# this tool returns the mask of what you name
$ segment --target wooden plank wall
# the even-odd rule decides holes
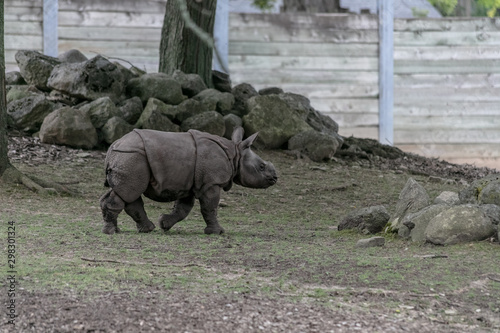
[[[105,1],[99,0],[59,0],[59,51],[63,52],[72,49],[79,49],[89,58],[99,54],[109,57],[124,59],[149,72],[157,72],[161,31],[164,17],[166,0],[109,0]]]
[[[459,163],[471,163],[500,169],[500,19],[479,18],[456,19],[395,20],[395,79],[394,134],[395,145],[406,151]],[[233,83],[248,82],[259,88],[274,86],[307,96],[315,108],[329,115],[339,123],[341,135],[378,139],[378,54],[377,17],[368,15],[356,16],[340,14],[320,15],[288,15],[232,14],[230,22],[230,65]]]
[[[395,141],[400,148],[423,155],[440,157],[447,160],[459,163],[472,163],[494,167],[500,169],[500,19],[481,18],[471,19],[455,19],[435,20],[395,20]]]
[[[457,162],[475,163],[500,168],[500,19],[477,18],[473,19],[420,19],[395,21],[395,106],[394,111],[395,145],[405,150]],[[325,14],[319,15],[251,14],[231,13],[229,26],[229,64],[233,84],[248,82],[258,89],[273,86],[307,96],[315,108],[329,115],[339,123],[341,135],[373,138],[378,139],[378,20],[374,15]],[[158,67],[158,50],[166,0],[59,0],[59,52],[63,52],[76,47],[90,58],[98,53],[127,60],[149,72],[156,72]],[[42,0],[5,0],[6,66],[8,71],[16,68],[14,53],[20,49],[42,50]]]
[[[59,0],[59,25],[58,29],[59,39],[59,53],[72,49],[78,49],[90,58],[97,54],[124,59],[149,72],[154,72],[158,70],[159,47],[161,32],[165,11],[166,0],[145,0],[141,1],[129,0]],[[43,12],[43,0],[5,0],[6,64],[7,71],[18,68],[14,58],[15,52],[20,49],[28,49],[43,50],[42,26]]]
[[[43,49],[42,27],[43,9],[43,0],[6,0],[4,4],[4,30],[5,34],[4,41],[6,67],[6,71],[16,70],[17,66],[15,60],[15,53],[20,49],[32,49],[42,51]]]
[[[278,86],[288,92],[298,93],[307,96],[315,108],[331,116],[340,126],[340,134],[345,135],[360,134],[364,137],[378,138],[378,24],[376,16],[362,15],[301,15],[231,14],[229,36],[229,61],[233,83],[249,82],[258,89],[271,86]]]

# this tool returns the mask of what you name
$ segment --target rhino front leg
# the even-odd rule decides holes
[[[100,204],[102,212],[104,223],[103,227],[102,232],[106,234],[112,234],[117,233],[120,231],[117,225],[117,218],[120,213],[125,207],[125,203],[111,188],[108,192],[103,195],[100,199]]]
[[[140,196],[136,201],[126,204],[124,209],[127,214],[136,222],[137,228],[139,232],[143,232],[145,233],[150,232],[155,229],[155,225],[149,220],[146,213],[144,209],[144,205],[143,201]]]
[[[217,217],[217,210],[220,198],[220,187],[214,186],[207,191],[199,198],[201,207],[201,211],[207,226],[204,230],[204,234],[220,234],[224,233],[224,229],[219,225]]]
[[[194,205],[195,198],[192,194],[191,196],[185,198],[179,199],[175,202],[173,210],[170,214],[162,214],[159,219],[159,223],[161,228],[165,231],[167,231],[173,227],[176,223],[186,218],[189,213]]]

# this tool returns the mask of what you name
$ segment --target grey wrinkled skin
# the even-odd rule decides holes
[[[116,218],[123,209],[135,221],[139,232],[150,232],[156,227],[147,217],[141,195],[160,202],[176,201],[171,214],[162,214],[158,221],[161,228],[167,231],[189,214],[197,198],[200,202],[201,212],[206,223],[205,234],[220,234],[224,232],[217,219],[217,209],[220,198],[221,189],[228,191],[233,183],[250,188],[266,188],[277,183],[277,173],[272,163],[264,161],[249,148],[257,137],[257,133],[242,141],[244,130],[239,127],[234,130],[231,140],[194,130],[184,133],[174,133],[149,130],[134,130],[112,144],[108,150],[105,162],[106,170],[105,186],[111,188],[99,199],[104,221],[103,233],[112,234],[119,231]]]

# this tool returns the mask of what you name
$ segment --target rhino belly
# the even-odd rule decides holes
[[[150,184],[147,189],[144,193],[144,195],[152,200],[160,202],[169,202],[173,201],[190,196],[193,193],[189,190],[173,190],[165,189],[159,192],[155,187]]]

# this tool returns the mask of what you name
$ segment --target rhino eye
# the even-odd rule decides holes
[[[260,165],[260,170],[263,171],[265,170],[265,165],[266,164],[262,163]]]

